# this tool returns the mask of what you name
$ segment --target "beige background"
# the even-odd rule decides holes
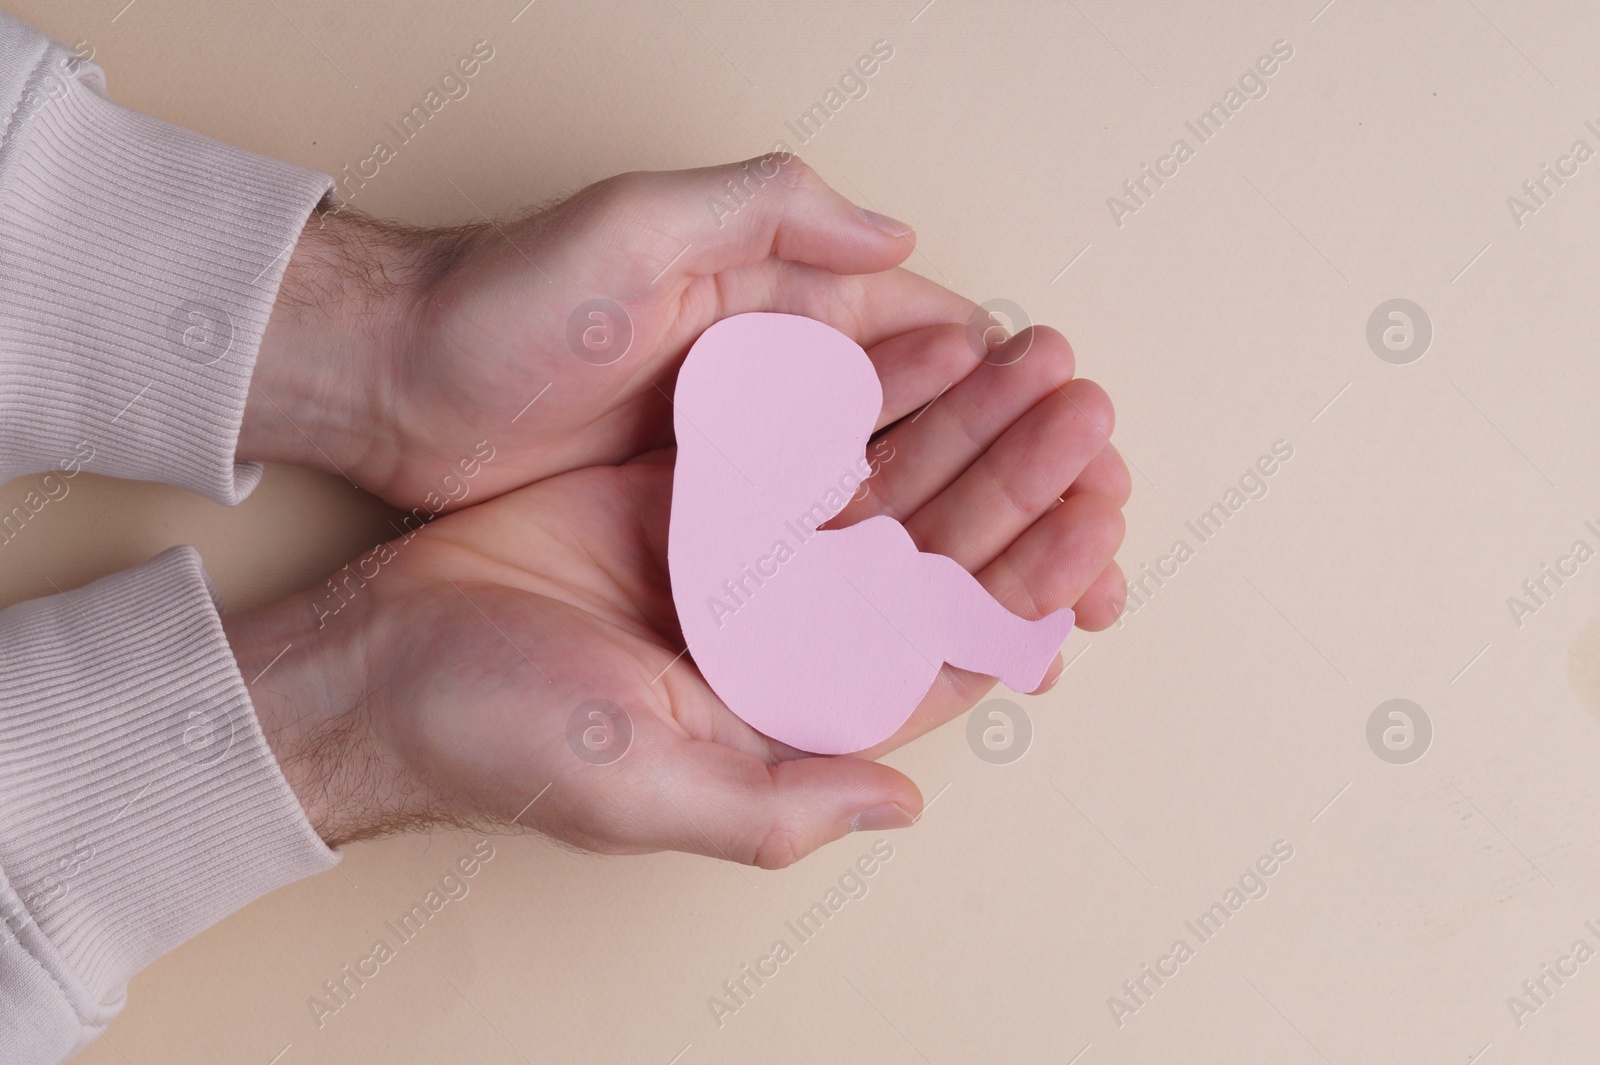
[[[574,0],[352,3],[269,0],[10,0],[7,8],[69,42],[88,42],[121,102],[250,148],[330,171],[352,162],[475,41],[490,41],[496,58],[355,201],[368,210],[421,223],[460,220],[538,202],[619,170],[703,165],[763,152],[879,38],[895,55],[803,151],[843,191],[918,226],[916,268],[977,298],[1007,298],[1062,329],[1119,406],[1118,442],[1137,469],[1123,567],[1151,564],[1278,439],[1294,457],[1121,628],[1071,640],[1076,660],[1056,694],[1019,700],[1035,729],[1024,758],[1003,766],[979,760],[958,723],[893,756],[936,800],[918,828],[893,835],[894,859],[719,1030],[706,1004],[873,843],[851,838],[778,875],[674,855],[606,860],[571,855],[531,838],[503,838],[471,888],[319,1030],[306,1002],[473,845],[475,837],[448,833],[350,848],[342,869],[264,899],[137,978],[128,1011],[82,1062],[605,1061],[668,1062],[1551,1062],[1589,1060],[1600,1023],[1600,959],[1586,964],[1519,1030],[1505,1002],[1600,918],[1600,561],[1590,562],[1519,628],[1505,602],[1600,519],[1594,271],[1600,160],[1590,162],[1519,228],[1505,201],[1600,119],[1600,11],[1579,1],[1123,3],[843,3],[775,6],[686,0],[599,5]],[[0,597],[6,603],[84,582],[180,542],[196,543],[231,603],[245,607],[311,582],[384,534],[384,510],[337,481],[277,468],[246,504],[231,511],[170,489],[83,479],[4,550]],[[1243,111],[1119,228],[1105,200],[1159,154],[1278,38],[1295,52]],[[1108,1002],[1278,840],[1294,857],[1120,1029]],[[1419,302],[1435,327],[1431,349],[1409,366],[1380,361],[1365,340],[1367,315],[1393,296]],[[1415,700],[1433,721],[1433,746],[1413,765],[1387,765],[1366,744],[1367,716],[1395,696]]]

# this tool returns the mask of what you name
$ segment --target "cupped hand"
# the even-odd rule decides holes
[[[856,756],[810,757],[758,735],[721,704],[684,653],[667,577],[666,550],[672,451],[659,449],[623,463],[568,472],[447,517],[376,550],[346,608],[330,616],[314,604],[315,591],[224,621],[245,677],[255,676],[286,644],[292,647],[251,689],[263,729],[320,834],[334,844],[429,823],[512,819],[579,847],[612,853],[675,849],[770,867],[783,866],[851,830],[907,825],[921,812],[921,796],[909,778],[871,759],[966,711],[994,681],[946,667],[907,724],[883,746]],[[886,385],[882,432],[869,452],[879,470],[836,526],[883,512],[903,522],[921,548],[954,556],[1009,608],[1031,618],[1071,605],[1086,629],[1109,625],[1121,608],[1121,579],[1111,557],[1120,542],[1129,475],[1109,442],[1111,405],[1097,385],[1073,378],[1071,349],[1048,329],[1025,332],[982,359],[972,356],[963,329],[938,326],[896,335],[870,349]],[[930,406],[919,406],[918,367],[964,364],[967,370]]]
[[[915,246],[910,227],[850,203],[793,155],[776,155],[697,171],[627,173],[589,186],[563,202],[517,221],[439,230],[401,228],[333,210],[311,221],[291,259],[258,362],[241,435],[239,457],[292,462],[336,472],[400,507],[448,511],[564,471],[617,462],[670,442],[670,395],[676,367],[697,335],[720,318],[755,309],[802,314],[827,322],[868,347],[940,324],[959,336],[957,348],[937,351],[946,360],[902,381],[915,405],[925,404],[981,353],[966,326],[977,306],[932,282],[899,267]]]

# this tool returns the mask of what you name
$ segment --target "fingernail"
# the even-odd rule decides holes
[[[911,235],[913,231],[912,227],[904,223],[875,211],[864,208],[857,209],[865,221],[882,232],[893,237],[901,238]]]
[[[904,809],[895,803],[885,803],[860,812],[851,820],[851,831],[872,831],[903,828],[911,826],[916,820]]]

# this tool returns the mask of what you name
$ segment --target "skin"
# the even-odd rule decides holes
[[[515,224],[433,232],[395,229],[346,215],[312,220],[294,253],[259,357],[238,454],[335,471],[401,507],[452,512],[367,556],[364,583],[335,614],[325,587],[223,620],[243,676],[254,677],[288,645],[293,647],[250,690],[266,737],[319,834],[332,845],[433,823],[517,822],[579,847],[612,854],[677,849],[776,869],[849,832],[909,826],[923,807],[914,783],[876,758],[968,710],[994,681],[946,666],[907,724],[881,747],[852,756],[811,757],[762,737],[720,704],[683,651],[666,569],[672,377],[690,343],[715,320],[751,309],[805,314],[833,324],[866,347],[885,387],[874,478],[832,526],[886,513],[903,522],[921,550],[951,555],[1012,611],[1032,619],[1070,605],[1085,629],[1105,628],[1123,608],[1123,579],[1112,558],[1121,540],[1129,474],[1110,442],[1113,408],[1099,386],[1075,377],[1072,349],[1056,331],[1036,327],[985,351],[971,339],[973,303],[899,267],[914,239],[905,225],[858,210],[792,156],[695,171],[621,175]],[[571,310],[597,294],[618,302],[635,330],[627,355],[604,367],[577,358],[566,341]],[[569,742],[569,723],[593,699],[620,706],[633,737],[596,765]],[[494,448],[459,498],[439,488],[482,440]],[[708,205],[733,181],[744,183],[746,203],[719,219]]]

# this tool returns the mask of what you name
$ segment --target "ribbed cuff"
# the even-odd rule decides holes
[[[56,467],[91,448],[93,472],[177,484],[222,502],[237,503],[260,481],[260,464],[233,462],[250,376],[289,256],[308,217],[333,184],[325,175],[243,151],[120,107],[99,94],[99,71],[56,44],[39,57],[19,103],[0,100],[0,166],[0,460],[0,480]]]
[[[265,741],[222,629],[213,591],[192,548],[183,547],[73,592],[0,610],[0,898],[0,1004],[43,1018],[75,1015],[88,1036],[120,1009],[128,979],[151,961],[254,899],[286,883],[333,867],[339,857],[316,836]]]

